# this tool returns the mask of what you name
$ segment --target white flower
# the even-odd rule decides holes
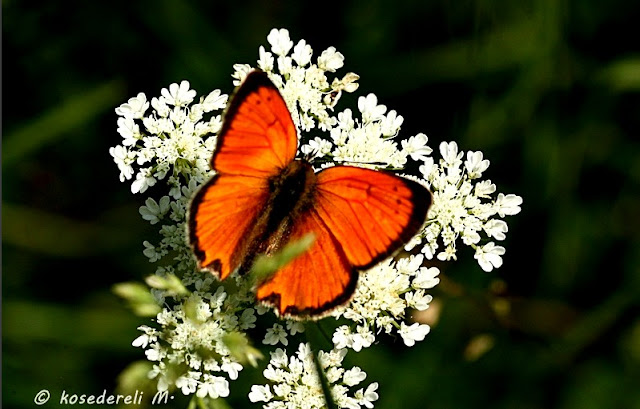
[[[355,397],[358,401],[359,404],[369,409],[372,409],[374,406],[372,402],[376,401],[379,397],[376,391],[378,387],[378,383],[374,382],[367,387],[365,391],[361,389],[356,392]]]
[[[234,78],[233,85],[235,86],[239,86],[244,80],[248,74],[248,73],[252,71],[253,69],[250,65],[246,64],[233,64],[234,74],[232,74],[232,78]]]
[[[341,91],[343,90],[350,93],[354,92],[359,88],[359,84],[356,81],[360,78],[357,74],[350,72],[345,75],[340,81],[336,77],[332,83],[331,88],[336,91]]]
[[[358,326],[356,333],[352,334],[350,343],[349,347],[351,347],[354,351],[359,352],[361,349],[370,347],[375,340],[375,336],[372,331],[368,328],[364,326]]]
[[[489,198],[491,194],[493,194],[496,190],[496,186],[489,180],[484,180],[486,181],[481,181],[476,184],[475,187],[475,195],[479,198]]]
[[[422,311],[426,310],[429,306],[429,304],[434,298],[430,295],[425,293],[423,289],[418,291],[408,293],[405,297],[408,306],[417,310]]]
[[[167,104],[173,105],[177,107],[190,104],[193,100],[196,94],[196,90],[190,90],[190,85],[188,81],[184,80],[179,85],[174,83],[169,86],[169,91],[164,87],[161,91],[162,96]]]
[[[256,402],[268,402],[274,397],[270,390],[269,385],[252,385],[251,390],[248,396],[250,401],[255,403]]]
[[[404,120],[402,116],[398,115],[395,110],[390,110],[387,115],[382,118],[381,123],[381,132],[382,136],[387,137],[395,136],[397,135]]]
[[[118,133],[124,138],[123,143],[124,146],[130,146],[134,145],[141,136],[139,126],[132,117],[123,117],[117,119],[118,129]]]
[[[209,93],[202,103],[204,108],[204,112],[210,112],[216,110],[221,110],[225,108],[228,100],[228,95],[222,94],[220,90],[215,90]]]
[[[305,40],[300,40],[294,48],[292,56],[293,60],[301,67],[305,66],[310,63],[311,58],[312,54],[312,49],[310,45],[306,44]]]
[[[485,245],[477,247],[474,257],[478,262],[481,267],[484,271],[489,272],[493,270],[493,268],[499,268],[502,264],[502,260],[501,256],[505,254],[505,248],[501,246],[496,246],[494,242],[490,242]]]
[[[180,388],[183,394],[187,395],[191,394],[195,392],[198,386],[198,380],[193,378],[199,378],[200,373],[196,372],[190,372],[188,377],[184,376],[179,377],[175,382],[176,387]]]
[[[332,341],[335,349],[341,349],[346,348],[351,345],[350,334],[351,336],[351,331],[347,325],[343,325],[336,328],[332,337]]]
[[[326,407],[326,401],[313,354],[308,344],[300,344],[296,354],[288,357],[285,352],[279,349],[273,353],[271,360],[263,374],[272,383],[267,385],[253,385],[249,394],[249,401],[254,402],[265,402],[264,408],[291,408],[320,409]],[[360,409],[359,402],[365,405],[377,399],[377,394],[374,395],[377,386],[368,385],[366,394],[361,388],[352,397],[350,388],[362,382],[366,378],[366,374],[358,367],[346,370],[341,366],[346,350],[334,350],[328,352],[319,351],[317,360],[325,374],[331,395],[338,408]]]
[[[434,287],[440,281],[437,277],[439,271],[435,267],[428,269],[421,266],[425,256],[419,255],[404,258],[394,262],[390,259],[384,261],[361,275],[360,280],[352,300],[345,308],[333,314],[337,316],[343,316],[357,324],[353,329],[346,325],[340,326],[335,330],[332,339],[335,348],[348,348],[359,351],[370,346],[375,342],[376,334],[382,331],[389,334],[404,326],[405,311],[409,308],[423,310],[427,308],[432,299],[430,295],[425,293],[425,289]]]
[[[150,346],[150,348],[145,350],[145,354],[148,360],[151,361],[160,361],[163,357],[163,351],[161,351],[160,346],[159,344],[155,343]]]
[[[161,118],[166,118],[169,114],[171,110],[168,105],[164,97],[160,96],[161,97],[153,97],[151,101],[151,107],[155,110],[157,115]],[[143,119],[153,119],[153,117],[147,117]],[[147,127],[150,132],[153,133],[155,132]]]
[[[121,105],[115,109],[116,114],[123,117],[137,119],[142,118],[145,112],[149,108],[149,103],[144,93],[139,93],[136,97],[130,98],[127,103]]]
[[[475,152],[469,151],[467,153],[467,159],[465,162],[465,167],[470,179],[473,179],[481,177],[483,172],[489,167],[490,162],[485,159],[483,161],[483,153],[479,151]]]
[[[442,142],[439,147],[442,158],[445,167],[452,168],[458,168],[462,162],[461,159],[463,156],[463,152],[458,152],[458,148],[456,142]]]
[[[118,146],[110,148],[109,152],[111,156],[112,156],[120,171],[120,176],[119,176],[121,183],[125,180],[131,179],[134,171],[131,164],[135,162],[135,155],[124,147],[119,145]]]
[[[416,135],[411,137],[407,140],[403,140],[401,143],[403,151],[408,155],[415,161],[425,161],[429,158],[426,157],[432,153],[432,149],[427,146],[428,137],[423,133],[419,133]]]
[[[242,365],[236,362],[226,362],[228,363],[223,363],[221,366],[222,371],[227,372],[227,375],[228,373],[230,379],[234,380],[238,378],[239,374],[239,372],[243,369]]]
[[[403,339],[406,346],[414,346],[416,341],[422,341],[429,332],[431,328],[425,324],[415,323],[410,326],[408,326],[403,322],[399,331],[399,333]]]
[[[513,215],[518,214],[521,210],[520,206],[523,201],[521,197],[514,194],[510,194],[506,195],[499,193],[495,203],[495,206],[500,217],[504,217],[506,215]]]
[[[331,137],[336,147],[331,153],[333,160],[357,162],[362,164],[369,167],[383,167],[402,168],[406,162],[407,152],[398,150],[397,145],[392,139],[384,135],[382,122],[388,119],[384,115],[386,107],[382,105],[377,105],[377,99],[373,93],[366,97],[360,97],[358,103],[359,109],[362,114],[362,121],[354,120],[351,110],[347,109],[343,112],[338,114],[337,126],[331,130]],[[373,165],[365,165],[370,162]]]
[[[272,29],[267,37],[267,41],[270,43],[273,53],[280,56],[283,56],[287,54],[293,45],[293,43],[290,39],[288,30],[284,29],[279,29]]]
[[[358,102],[358,110],[362,113],[362,117],[364,122],[370,122],[376,120],[380,120],[384,118],[384,115],[387,109],[385,105],[377,105],[377,98],[375,94],[370,93],[365,97],[359,97]]]
[[[317,137],[312,140],[310,140],[308,144],[304,145],[300,148],[301,152],[312,157],[320,156],[324,156],[331,153],[332,143],[324,139]]]
[[[507,237],[505,235],[508,231],[508,227],[507,223],[502,220],[490,219],[483,225],[483,229],[486,233],[488,237],[493,237],[498,240],[503,240]]]
[[[273,55],[269,52],[266,51],[263,46],[260,46],[259,51],[260,58],[259,58],[258,62],[258,66],[261,70],[266,71],[272,71],[273,69],[274,60]]]
[[[318,59],[318,67],[326,71],[333,72],[342,67],[344,63],[344,57],[341,53],[336,51],[335,47],[330,47],[321,53],[321,55]]]
[[[274,326],[268,329],[262,343],[269,345],[276,345],[281,342],[284,346],[288,345],[287,333],[282,325],[278,324],[274,324]]]
[[[146,168],[148,169],[143,169],[137,174],[136,179],[132,184],[131,189],[132,193],[144,193],[149,187],[154,186],[157,180],[153,177],[151,168]]]
[[[459,152],[456,142],[442,142],[440,146],[441,160],[437,166],[430,156],[419,169],[423,176],[430,184],[433,195],[433,204],[429,211],[426,227],[419,235],[420,241],[416,240],[410,244],[422,244],[422,251],[429,259],[435,255],[441,261],[457,260],[457,243],[460,238],[464,244],[475,248],[483,239],[482,233],[488,238],[504,240],[508,229],[507,223],[494,217],[519,213],[522,200],[520,196],[499,194],[495,200],[491,201],[492,195],[496,190],[496,186],[488,180],[477,180],[489,165],[489,160],[484,160],[481,152],[472,152],[467,155],[467,160],[462,168],[463,152]],[[482,261],[483,269],[501,266],[501,259],[494,264],[490,263],[488,259],[495,259],[495,255],[488,258],[480,251],[475,258]],[[436,254],[439,237],[445,246]]]
[[[457,260],[456,251],[455,247],[452,245],[448,245],[450,246],[445,247],[444,251],[438,253],[437,258],[438,260],[443,261]]]
[[[159,204],[152,198],[148,198],[145,202],[145,206],[140,206],[139,211],[143,219],[148,221],[152,224],[156,224],[168,211],[170,207],[170,198],[167,196],[163,196],[160,200]]]
[[[358,367],[354,367],[344,372],[343,379],[344,384],[348,386],[354,386],[366,379],[367,374]]]
[[[150,339],[149,335],[147,334],[143,334],[138,337],[132,342],[132,346],[137,347],[142,347],[143,349],[146,348],[149,343]]]
[[[304,327],[303,322],[299,321],[288,320],[286,323],[287,331],[288,329],[291,335],[295,335],[297,333],[303,333],[305,328]]]
[[[225,378],[221,377],[213,376],[209,375],[205,375],[205,381],[200,384],[197,391],[196,395],[201,398],[207,396],[213,399],[216,399],[220,397],[227,397],[230,391],[229,388],[229,382]]]
[[[427,289],[435,287],[440,281],[438,277],[440,270],[436,267],[431,267],[429,268],[423,267],[418,270],[418,272],[412,283],[412,287],[422,289]]]

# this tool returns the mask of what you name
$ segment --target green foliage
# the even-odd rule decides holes
[[[315,240],[314,234],[307,234],[299,239],[288,243],[279,251],[269,256],[263,255],[258,255],[251,269],[250,277],[254,278],[256,282],[261,282],[267,279],[277,271],[308,250]]]

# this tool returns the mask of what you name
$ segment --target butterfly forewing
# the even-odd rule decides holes
[[[212,165],[216,172],[261,177],[268,177],[276,174],[294,159],[297,147],[297,138],[296,129],[284,100],[266,74],[259,72],[252,72],[247,77],[234,96],[226,113],[224,122],[218,137],[217,147],[212,159]]]

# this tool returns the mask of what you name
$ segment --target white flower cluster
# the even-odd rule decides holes
[[[429,268],[422,266],[424,255],[417,255],[395,261],[388,259],[361,274],[360,280],[352,301],[344,308],[336,312],[336,317],[343,316],[356,324],[351,326],[343,325],[337,328],[333,335],[334,348],[350,348],[357,351],[372,345],[380,331],[390,334],[396,330],[407,346],[413,346],[416,341],[422,341],[430,329],[428,325],[417,323],[407,325],[404,319],[407,308],[422,311],[428,308],[433,297],[425,292],[439,283],[439,270],[435,267]]]
[[[265,402],[264,409],[321,409],[327,406],[313,353],[309,345],[304,343],[299,345],[295,356],[288,357],[286,351],[279,349],[272,353],[270,362],[263,374],[272,384],[252,386],[249,398],[251,402]],[[342,367],[342,362],[347,351],[343,349],[335,349],[329,352],[319,351],[318,356],[318,361],[329,385],[331,397],[338,408],[358,409],[362,407],[373,408],[373,402],[378,399],[377,389],[378,384],[374,382],[365,389],[359,389],[349,396],[353,388],[361,383],[367,376],[358,366],[347,370]]]
[[[221,128],[221,115],[212,115],[212,111],[219,111],[225,108],[228,96],[215,89],[197,103],[190,106],[197,92],[190,89],[188,81],[183,81],[179,84],[171,84],[168,90],[165,88],[161,90],[161,96],[151,98],[152,114],[145,115],[150,106],[145,93],[140,93],[115,109],[118,116],[118,131],[123,138],[122,145],[110,148],[110,153],[119,168],[121,181],[132,179],[135,172],[135,179],[131,186],[132,193],[142,193],[169,174],[170,195],[175,199],[181,198],[181,175],[200,184],[210,174],[209,159],[215,145],[215,133]],[[138,167],[137,174],[133,164]]]
[[[342,361],[348,349],[359,351],[372,345],[380,333],[399,336],[408,347],[424,339],[431,328],[423,323],[407,323],[407,311],[427,309],[433,297],[426,292],[439,283],[439,269],[424,266],[425,259],[455,260],[457,239],[476,250],[475,258],[486,272],[501,265],[504,248],[487,239],[504,240],[508,228],[503,216],[517,214],[523,201],[519,196],[498,194],[492,181],[479,179],[490,164],[480,152],[467,152],[466,162],[454,142],[440,144],[441,160],[436,164],[423,133],[395,142],[404,118],[380,103],[374,93],[359,98],[357,114],[348,109],[334,113],[342,92],[355,92],[359,76],[353,73],[331,80],[326,76],[343,66],[344,56],[331,46],[313,61],[311,47],[302,39],[295,46],[286,29],[273,29],[267,37],[271,51],[261,47],[258,65],[280,89],[300,133],[300,149],[319,169],[325,162],[341,162],[366,167],[402,169],[409,159],[420,163],[420,177],[408,176],[432,188],[434,202],[423,230],[406,247],[407,251],[420,244],[423,254],[386,260],[362,273],[352,301],[334,312],[334,318],[347,319],[351,324],[337,326],[332,337],[334,348],[331,352],[319,351],[318,360],[338,408],[372,408],[377,398],[377,383],[352,391],[367,376],[360,368],[342,369]],[[212,174],[209,163],[221,123],[220,111],[225,107],[228,98],[217,89],[195,103],[196,94],[186,81],[171,85],[150,101],[141,93],[116,109],[122,144],[109,149],[120,171],[120,181],[132,180],[132,193],[142,193],[162,179],[166,181],[169,193],[157,200],[149,197],[139,211],[143,219],[160,226],[160,243],[144,242],[144,253],[151,262],[164,262],[156,271],[157,280],[178,276],[183,293],[159,286],[150,290],[161,309],[155,320],[160,328],[138,327],[143,333],[134,342],[154,365],[150,376],[158,380],[158,389],[178,388],[185,394],[216,399],[230,394],[229,380],[235,380],[246,362],[255,362],[257,351],[248,347],[239,355],[235,349],[238,333],[246,345],[245,333],[267,309],[253,304],[255,300],[247,280],[234,276],[233,292],[199,271],[185,237],[186,215],[192,193]],[[294,356],[277,348],[264,372],[269,384],[253,386],[249,395],[251,402],[264,402],[264,409],[326,407],[321,379],[309,344],[300,343]],[[305,330],[301,322],[286,321],[273,324],[265,333],[263,345],[295,347],[293,337]],[[234,84],[238,85],[253,67],[235,64]]]
[[[153,369],[149,376],[158,379],[158,390],[166,390],[174,385],[186,395],[195,394],[199,397],[215,398],[229,396],[229,379],[234,380],[238,378],[238,374],[243,368],[236,355],[232,354],[232,343],[226,338],[230,333],[242,332],[255,327],[256,316],[253,309],[243,307],[244,300],[240,297],[229,296],[221,286],[212,292],[213,278],[207,277],[196,282],[197,290],[182,299],[171,308],[165,308],[157,315],[156,320],[163,330],[156,329],[145,325],[138,327],[144,333],[134,340],[132,345],[143,348],[148,360],[154,363]]]
[[[456,142],[442,142],[439,147],[442,158],[437,165],[431,157],[425,159],[423,164],[419,169],[423,177],[421,180],[427,181],[433,193],[433,204],[429,212],[428,221],[424,230],[404,247],[408,250],[422,243],[422,252],[431,260],[435,255],[440,261],[456,260],[456,243],[459,238],[464,244],[476,249],[475,257],[482,269],[488,272],[503,265],[501,256],[505,253],[504,247],[498,246],[492,241],[480,245],[483,233],[485,240],[492,238],[501,241],[505,239],[508,228],[507,222],[500,219],[507,215],[515,215],[521,211],[522,197],[513,194],[492,196],[496,191],[496,186],[489,180],[478,180],[489,166],[489,161],[483,158],[482,152],[467,152],[466,159],[463,163],[464,152],[459,152]],[[441,238],[444,247],[440,252],[438,238]]]
[[[329,137],[302,137],[301,152],[308,156],[376,168],[403,168],[409,154],[415,160],[429,154],[432,149],[426,146],[427,137],[422,133],[403,141],[401,150],[392,139],[397,135],[404,119],[394,110],[387,112],[386,105],[379,105],[377,97],[373,94],[358,98],[358,108],[361,118],[354,118],[352,110],[346,109],[334,116],[331,112],[340,98],[342,91],[353,92],[358,89],[358,74],[348,73],[340,81],[335,77],[330,84],[326,72],[334,72],[343,66],[344,56],[332,46],[322,52],[314,65],[312,61],[312,48],[302,39],[294,46],[286,29],[273,29],[266,38],[272,47],[270,52],[260,46],[260,58],[257,62],[258,67],[269,74],[270,78],[280,89],[297,127],[305,133],[316,127],[329,133]],[[234,70],[235,85],[239,84],[253,68],[246,64],[236,64]],[[278,58],[276,67],[274,55]]]
[[[343,66],[344,56],[333,47],[329,47],[317,58],[316,63],[312,63],[312,48],[302,39],[294,46],[286,29],[273,29],[266,38],[271,46],[271,53],[260,46],[260,58],[257,62],[257,67],[268,73],[271,79],[279,88],[285,100],[297,127],[301,130],[307,132],[316,126],[323,130],[330,129],[337,120],[328,112],[339,99],[342,91],[353,92],[359,87],[356,82],[359,77],[355,74],[349,73],[341,80],[336,79],[330,84],[326,76],[327,72],[334,72]],[[255,69],[247,64],[235,64],[234,85],[239,85],[249,72]],[[274,54],[277,59],[277,72],[275,61]],[[288,55],[292,48],[294,53]]]

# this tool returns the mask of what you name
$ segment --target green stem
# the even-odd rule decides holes
[[[337,406],[334,401],[331,392],[331,388],[324,371],[319,361],[318,355],[317,351],[321,350],[316,347],[317,342],[316,341],[318,337],[311,334],[314,332],[319,332],[332,344],[331,340],[323,329],[319,324],[319,322],[311,322],[312,325],[305,325],[305,337],[310,346],[313,356],[317,372],[321,383],[322,389],[327,405],[327,409],[337,409]],[[315,328],[317,331],[308,332],[310,328]]]

